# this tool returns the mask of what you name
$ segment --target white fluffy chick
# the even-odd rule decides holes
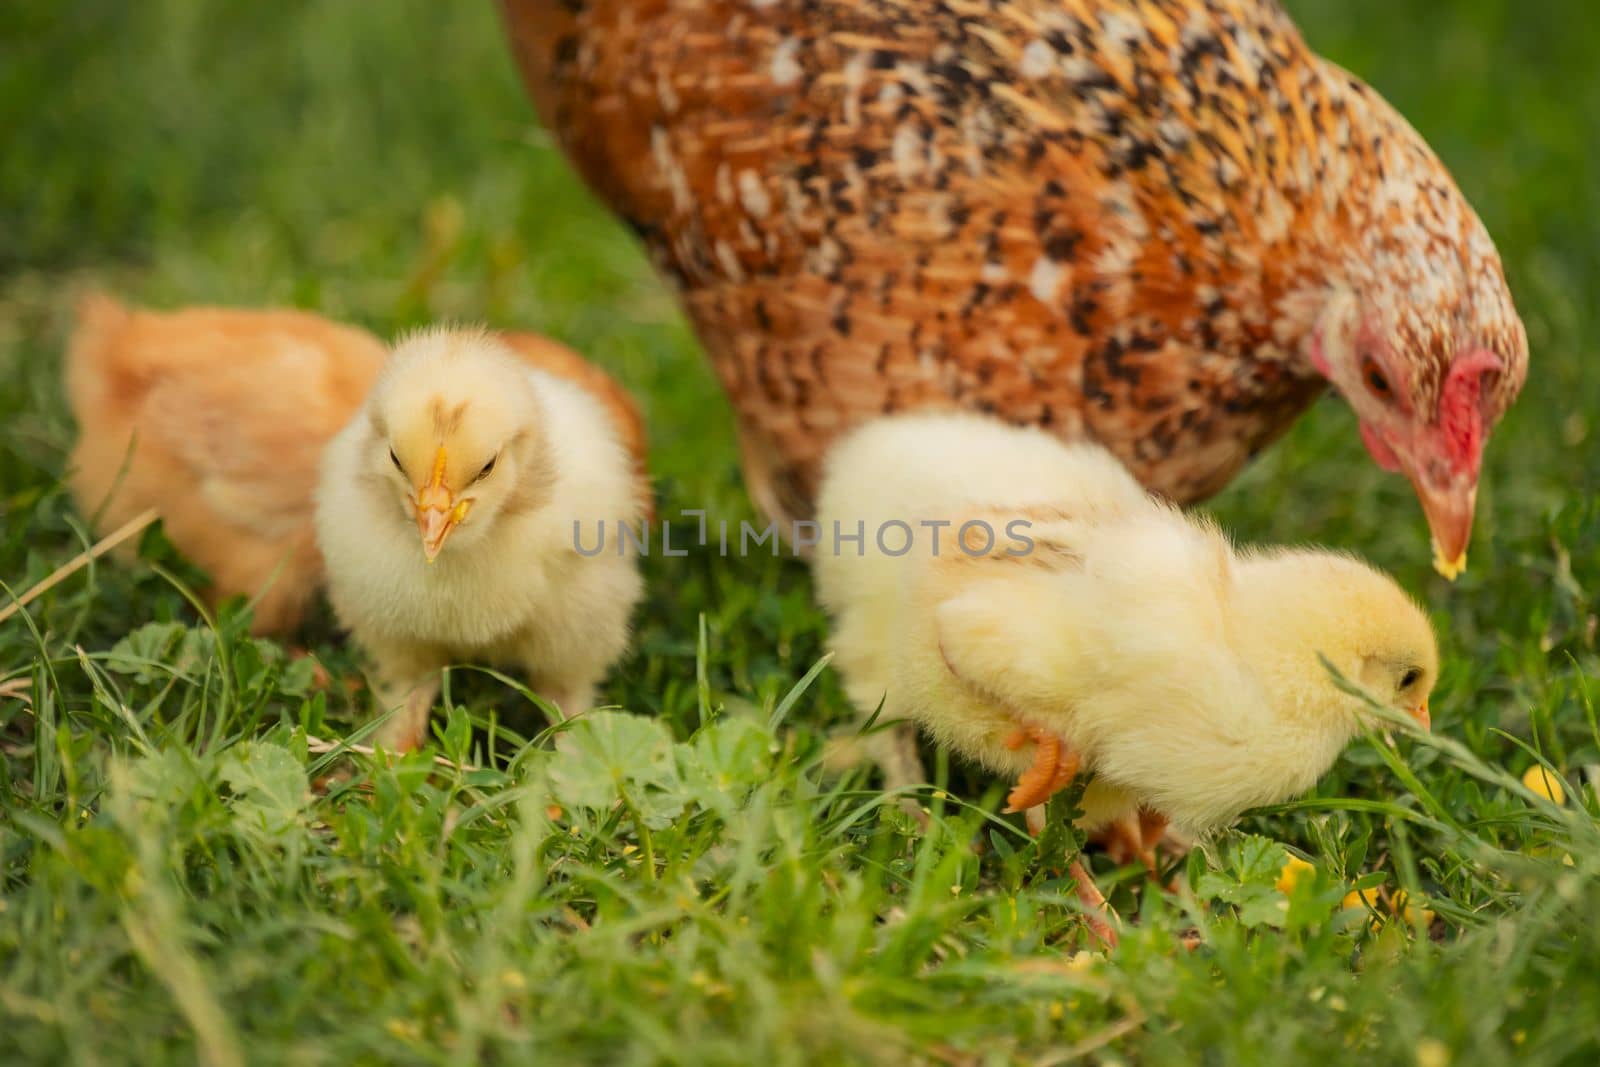
[[[604,405],[583,386],[520,362],[500,341],[482,332],[435,329],[404,339],[386,362],[366,403],[327,449],[317,494],[316,535],[327,565],[329,595],[337,615],[375,664],[374,688],[381,710],[399,709],[376,735],[380,745],[402,752],[421,744],[443,666],[464,661],[511,663],[525,671],[533,689],[569,715],[589,709],[597,682],[627,647],[630,616],[643,590],[635,556],[614,533],[619,522],[635,524],[645,510],[634,463]],[[612,535],[598,554],[579,553],[577,527],[590,553],[602,520]]]
[[[1249,807],[1285,800],[1310,788],[1362,726],[1366,704],[1338,686],[1322,659],[1380,701],[1427,723],[1427,700],[1439,668],[1434,634],[1424,613],[1391,579],[1349,556],[1312,550],[1234,551],[1215,528],[1150,498],[1107,452],[969,414],[921,414],[880,418],[843,441],[828,457],[819,508],[823,534],[814,563],[820,597],[834,619],[834,660],[858,709],[917,721],[940,742],[1019,782],[1009,801],[1013,810],[1037,806],[1081,769],[1094,772],[1083,801],[1088,828],[1153,812],[1192,834],[1223,826]],[[922,535],[903,555],[898,527],[883,550],[874,532],[897,520]],[[862,550],[830,542],[835,522],[849,535],[865,524]],[[949,521],[935,556],[926,521]],[[957,542],[963,522],[983,521]]]

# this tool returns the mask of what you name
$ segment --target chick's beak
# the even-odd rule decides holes
[[[425,557],[430,564],[437,558],[446,540],[454,529],[466,516],[472,503],[470,499],[457,501],[452,490],[445,481],[447,458],[446,450],[441,446],[435,458],[429,482],[417,492],[415,503],[415,519],[421,536]]]
[[[1421,703],[1409,713],[1424,730],[1431,730],[1431,719],[1428,702],[1425,698]]]

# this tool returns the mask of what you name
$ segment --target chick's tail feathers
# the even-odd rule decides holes
[[[117,401],[142,388],[142,377],[120,357],[121,347],[118,342],[134,314],[130,309],[102,290],[87,291],[78,301],[75,312],[76,323],[67,347],[65,380],[69,404],[80,427],[99,420],[117,405]]]

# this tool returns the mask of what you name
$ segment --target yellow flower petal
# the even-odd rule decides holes
[[[1523,774],[1522,783],[1528,790],[1558,805],[1563,805],[1565,801],[1564,790],[1559,780],[1542,766],[1535,763]]]
[[[1343,898],[1341,907],[1346,910],[1358,909],[1363,910],[1376,909],[1380,902],[1380,898],[1377,887],[1375,886],[1357,891],[1352,891]]]
[[[1382,902],[1377,887],[1370,887],[1365,889],[1348,893],[1343,899],[1341,906],[1343,910],[1376,911]],[[1383,920],[1379,915],[1372,915],[1368,921],[1368,928],[1375,931],[1382,926]]]
[[[1413,906],[1409,900],[1408,894],[1403,890],[1399,890],[1393,896],[1391,903],[1392,911],[1403,919],[1407,924],[1425,926],[1431,925],[1436,912],[1420,904]]]
[[[1276,882],[1276,887],[1281,893],[1289,894],[1302,878],[1313,878],[1316,868],[1311,863],[1290,854],[1281,869],[1280,874]]]
[[[411,1042],[419,1041],[422,1035],[421,1027],[413,1020],[405,1018],[396,1018],[392,1017],[385,1021],[385,1029],[393,1036],[401,1040]]]

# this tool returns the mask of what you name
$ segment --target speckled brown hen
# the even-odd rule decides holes
[[[681,296],[738,412],[747,481],[760,507],[778,518],[810,513],[821,455],[839,432],[881,411],[961,406],[1103,442],[1148,486],[1182,502],[1218,491],[1331,383],[1353,406],[1372,457],[1411,478],[1431,525],[1442,570],[1459,567],[1469,537],[1483,443],[1526,377],[1526,340],[1490,237],[1435,154],[1371,88],[1311,52],[1276,2],[1252,0],[502,0],[516,55],[538,109],[593,189],[640,234]]]

